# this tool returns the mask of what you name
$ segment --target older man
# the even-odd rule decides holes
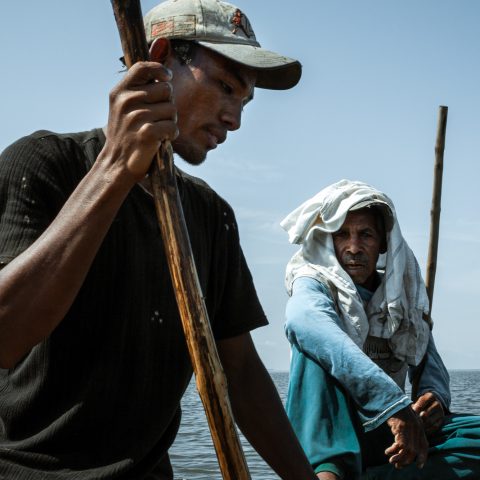
[[[343,180],[326,188],[292,212],[282,223],[292,242],[302,246],[288,264],[286,283],[290,297],[286,312],[286,333],[292,347],[287,413],[318,477],[325,480],[362,478],[372,480],[405,479],[480,479],[480,422],[478,417],[449,414],[450,396],[448,375],[423,316],[429,309],[425,288],[416,259],[401,235],[393,204],[385,194],[364,183]],[[420,379],[418,395],[413,404],[404,391],[407,373],[413,376],[426,353],[426,364]]]
[[[181,412],[179,403],[193,373],[190,363],[146,174],[161,141],[170,138],[175,152],[190,164],[201,164],[208,152],[226,140],[227,133],[239,129],[243,107],[252,99],[254,88],[286,89],[294,86],[301,77],[300,62],[262,49],[245,14],[235,6],[218,0],[167,0],[156,7],[144,17],[152,61],[137,63],[111,92],[108,125],[103,129],[66,134],[41,131],[21,139],[4,151],[0,161],[0,301],[0,478],[21,480],[116,479],[173,479],[167,451],[177,435]],[[221,360],[227,377],[235,419],[249,441],[283,479],[316,478],[290,426],[278,394],[252,343],[250,331],[267,323],[240,246],[234,213],[228,204],[202,181],[177,170],[177,182],[201,285]]]

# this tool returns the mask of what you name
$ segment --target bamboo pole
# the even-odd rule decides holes
[[[197,388],[205,410],[213,441],[223,478],[229,480],[249,480],[250,476],[233,418],[227,390],[226,379],[218,355],[199,282],[176,182],[173,161],[173,154],[170,142],[163,142],[152,164],[150,175],[158,220],[161,231],[180,315],[196,379]],[[145,35],[139,0],[111,0],[121,40],[127,68],[136,62],[150,59]]]
[[[432,200],[430,215],[430,233],[426,275],[426,288],[429,301],[429,312],[426,320],[430,328],[433,329],[433,322],[431,316],[437,262],[441,205],[441,200],[443,173],[443,167],[445,143],[446,130],[448,110],[448,106],[439,106],[439,112],[435,148],[435,153],[434,174]],[[412,381],[412,400],[415,401],[418,393],[419,382],[425,366],[426,358],[426,353],[421,362],[417,368],[416,373]]]
[[[434,181],[433,185],[432,204],[430,214],[431,219],[430,230],[429,248],[427,261],[426,282],[427,293],[430,303],[428,321],[431,329],[433,325],[431,317],[433,297],[437,264],[440,219],[444,156],[446,130],[448,110],[448,106],[439,106],[439,112],[435,150]]]

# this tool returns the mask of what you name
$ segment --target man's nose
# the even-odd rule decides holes
[[[348,240],[347,247],[347,251],[351,253],[352,254],[356,254],[360,252],[361,248],[359,240],[359,237],[355,235],[351,235]]]
[[[239,104],[240,105],[235,105],[231,104],[222,111],[221,118],[222,122],[226,125],[227,130],[232,131],[239,129],[241,125],[241,118],[243,109],[243,105]]]

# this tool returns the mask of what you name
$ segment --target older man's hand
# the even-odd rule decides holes
[[[419,397],[412,406],[413,410],[418,414],[423,423],[424,428],[427,435],[430,435],[434,433],[443,425],[445,414],[443,407],[441,403],[432,392],[427,392]]]
[[[401,410],[388,419],[387,423],[394,437],[394,443],[384,452],[389,458],[389,462],[399,469],[408,465],[415,461],[419,468],[423,467],[427,459],[428,444],[423,425],[419,417],[410,406]]]

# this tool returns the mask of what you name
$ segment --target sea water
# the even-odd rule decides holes
[[[222,480],[203,407],[197,393],[194,381],[191,381],[182,402],[183,415],[180,430],[176,440],[170,451],[170,455],[175,474],[175,479],[196,480]],[[451,411],[459,413],[468,413],[480,415],[480,370],[450,370],[452,400]],[[244,438],[240,435],[245,455],[249,468],[252,480],[278,480],[279,478],[256,453]],[[285,401],[288,385],[288,372],[270,372],[281,398]]]

